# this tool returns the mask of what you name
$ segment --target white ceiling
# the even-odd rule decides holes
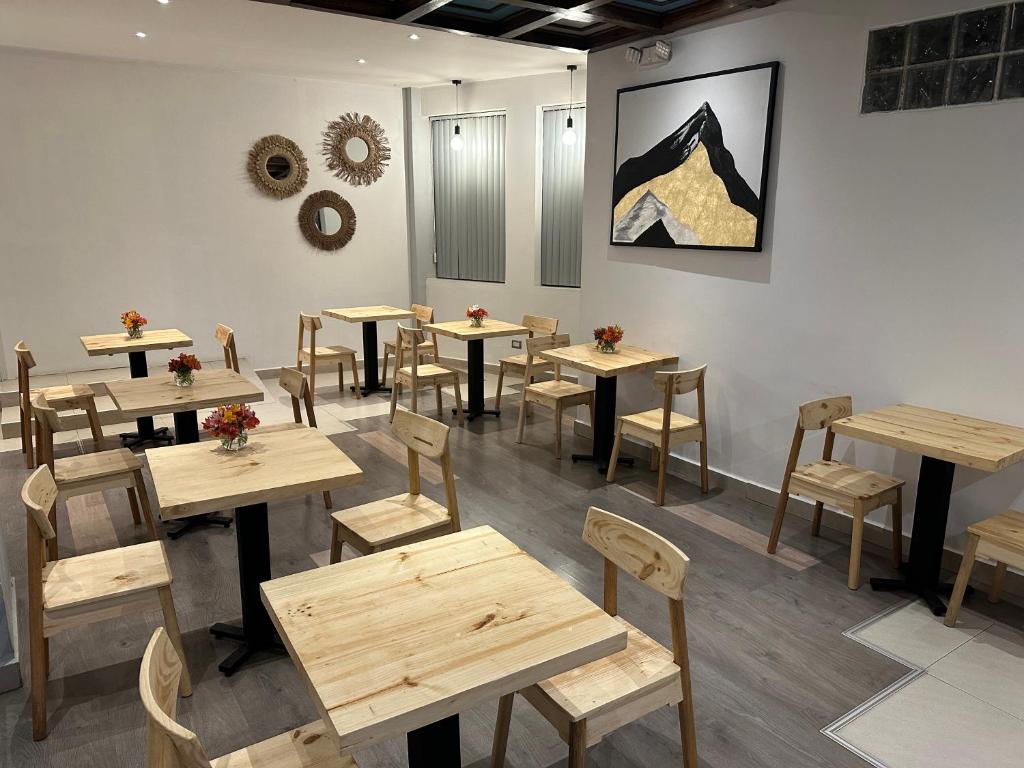
[[[460,77],[468,82],[560,71],[569,63],[585,64],[584,55],[417,28],[418,41],[410,40],[411,27],[245,0],[173,0],[165,6],[154,0],[0,0],[0,45],[79,54],[324,79],[336,79],[381,85],[415,86],[432,85]],[[135,37],[138,31],[146,32],[145,40]],[[368,60],[364,66],[357,63],[358,57]]]

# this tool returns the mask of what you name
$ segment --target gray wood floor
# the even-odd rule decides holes
[[[551,456],[552,427],[546,414],[534,415],[524,447],[514,444],[515,408],[511,401],[506,415],[452,430],[454,461],[464,527],[491,524],[599,603],[601,558],[580,540],[587,505],[598,505],[646,525],[676,542],[692,559],[685,593],[701,767],[769,767],[863,766],[864,762],[820,734],[818,730],[903,675],[905,668],[841,636],[841,632],[897,601],[897,596],[845,589],[848,543],[832,534],[813,540],[804,521],[788,519],[782,541],[821,560],[819,565],[797,571],[641,498],[620,485],[607,485],[590,465],[555,461]],[[196,731],[213,757],[315,719],[315,708],[288,657],[270,657],[227,680],[215,667],[234,645],[210,638],[206,628],[216,621],[238,619],[239,609],[234,531],[205,529],[166,545],[175,579],[173,590],[195,687],[195,695],[179,704],[181,722]],[[49,739],[32,742],[27,689],[0,695],[0,767],[91,766],[113,768],[142,765],[143,715],[137,692],[138,664],[159,614],[134,616],[63,634],[53,640]],[[275,577],[315,567],[310,555],[328,549],[329,518],[318,495],[271,507],[272,558]],[[589,750],[589,766],[654,767],[682,764],[674,712],[666,709],[624,728]],[[366,472],[366,484],[334,495],[336,509],[404,490],[406,468],[354,432],[333,437]],[[567,751],[554,730],[523,702],[516,700],[507,764],[520,768],[564,765]],[[24,514],[17,495],[26,474],[20,453],[0,454],[0,513],[18,585],[19,613],[24,616]],[[687,505],[765,535],[772,510],[742,498],[714,492],[702,498],[697,488],[670,477],[670,504]],[[638,583],[623,578],[619,589],[621,614],[667,646],[670,641],[665,600]],[[462,714],[464,765],[486,766],[497,702],[490,702]],[[364,768],[406,765],[404,740],[400,738],[356,755]],[[107,494],[107,503],[121,545],[143,540],[142,530],[134,529],[122,494]],[[622,470],[617,481],[650,496],[655,476],[639,461],[636,470]],[[884,553],[867,551],[864,560],[864,577],[891,571]],[[362,433],[388,429],[385,417],[353,421]],[[64,516],[61,553],[74,553]],[[567,435],[565,454],[586,444]],[[424,485],[426,492],[443,499],[441,487]],[[22,648],[28,646],[22,621]]]

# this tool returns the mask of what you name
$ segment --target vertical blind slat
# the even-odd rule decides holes
[[[573,287],[580,287],[582,251],[582,212],[584,155],[586,132],[586,111],[584,107],[573,106],[571,110],[577,141],[573,146],[562,143],[562,137],[570,112],[568,108],[551,109],[543,111],[542,142],[542,190],[541,281],[543,285]]]

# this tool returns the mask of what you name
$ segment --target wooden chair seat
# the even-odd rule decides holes
[[[430,341],[423,341],[417,345],[421,354],[433,354],[434,350],[434,342]],[[395,341],[385,341],[384,346],[389,352],[394,353],[396,346]],[[411,349],[411,344],[405,343],[402,347],[407,350]]]
[[[356,761],[351,756],[340,756],[335,743],[328,733],[322,721],[316,721],[209,761],[212,768],[358,768]]]
[[[95,392],[88,384],[72,384],[70,385],[63,385],[41,388],[33,388],[30,392],[33,398],[40,393],[52,407],[62,408],[67,400],[77,400],[81,398],[95,397]]]
[[[587,747],[595,744],[605,735],[625,723],[643,716],[661,707],[679,704],[683,698],[680,671],[671,652],[620,617],[615,617],[628,631],[627,646],[625,650],[546,680],[519,692],[556,727],[565,740],[569,738],[569,723],[587,720]]]
[[[571,405],[570,401],[588,402],[593,397],[594,389],[577,383],[561,380],[552,380],[531,384],[524,388],[524,398],[530,402],[550,402],[561,401],[564,407]],[[536,370],[535,365],[532,370]]]
[[[1024,568],[1024,511],[1009,510],[968,526],[967,540],[961,565],[946,613],[945,624],[950,627],[955,626],[958,613],[968,586],[975,559],[979,556],[997,562],[988,596],[990,603],[999,602],[1007,567]]]
[[[441,378],[451,378],[458,375],[456,371],[434,364],[424,364],[417,367],[417,379],[424,381],[429,381],[432,383],[434,379]],[[398,373],[411,378],[412,374],[412,370],[411,366],[404,366],[399,369]]]
[[[54,475],[56,483],[63,490],[65,485],[134,473],[142,469],[141,461],[127,448],[117,449],[56,459],[54,463]]]
[[[821,460],[795,467],[790,482],[790,492],[806,496],[829,503],[845,508],[852,508],[856,502],[865,502],[867,511],[892,503],[895,489],[905,485],[903,480],[859,467],[832,460]]]
[[[507,370],[525,371],[527,363],[527,354],[520,354],[503,358],[499,361],[499,365],[504,366]],[[554,364],[545,360],[535,360],[533,367],[533,373],[553,370]]]
[[[66,558],[48,563],[43,570],[43,608],[47,611],[56,611],[107,600],[123,598],[137,592],[152,590],[172,583],[162,541],[154,541],[141,544]]]
[[[344,393],[345,389],[344,378],[344,367],[348,364],[354,383],[354,395],[357,400],[362,397],[359,379],[356,351],[343,345],[317,345],[317,334],[322,328],[322,320],[317,316],[300,313],[299,319],[296,362],[295,369],[301,373],[303,364],[309,363],[309,378],[308,385],[312,397],[316,395],[316,379],[318,363],[324,361],[336,364],[338,369],[338,384],[339,392]],[[309,339],[307,344],[306,337],[309,333]]]
[[[643,433],[660,434],[664,420],[664,408],[655,408],[650,410],[621,417],[623,423],[624,433],[627,428]],[[699,420],[690,417],[673,411],[670,415],[669,433],[674,433],[694,429],[700,430],[701,424]]]
[[[331,518],[342,528],[345,541],[350,542],[352,535],[359,537],[354,542],[365,546],[356,548],[376,551],[438,535],[438,529],[444,529],[444,533],[450,532],[452,523],[447,508],[422,494],[405,493],[333,513]]]
[[[315,348],[305,347],[300,350],[300,354],[304,361],[309,361],[315,352],[315,356],[317,360],[331,360],[342,357],[348,357],[357,353],[355,350],[341,345],[333,345],[331,346],[316,346]]]

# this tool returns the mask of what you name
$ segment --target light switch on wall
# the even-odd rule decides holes
[[[513,339],[512,341],[511,339],[511,345],[513,349],[522,349],[522,341],[517,339]]]

